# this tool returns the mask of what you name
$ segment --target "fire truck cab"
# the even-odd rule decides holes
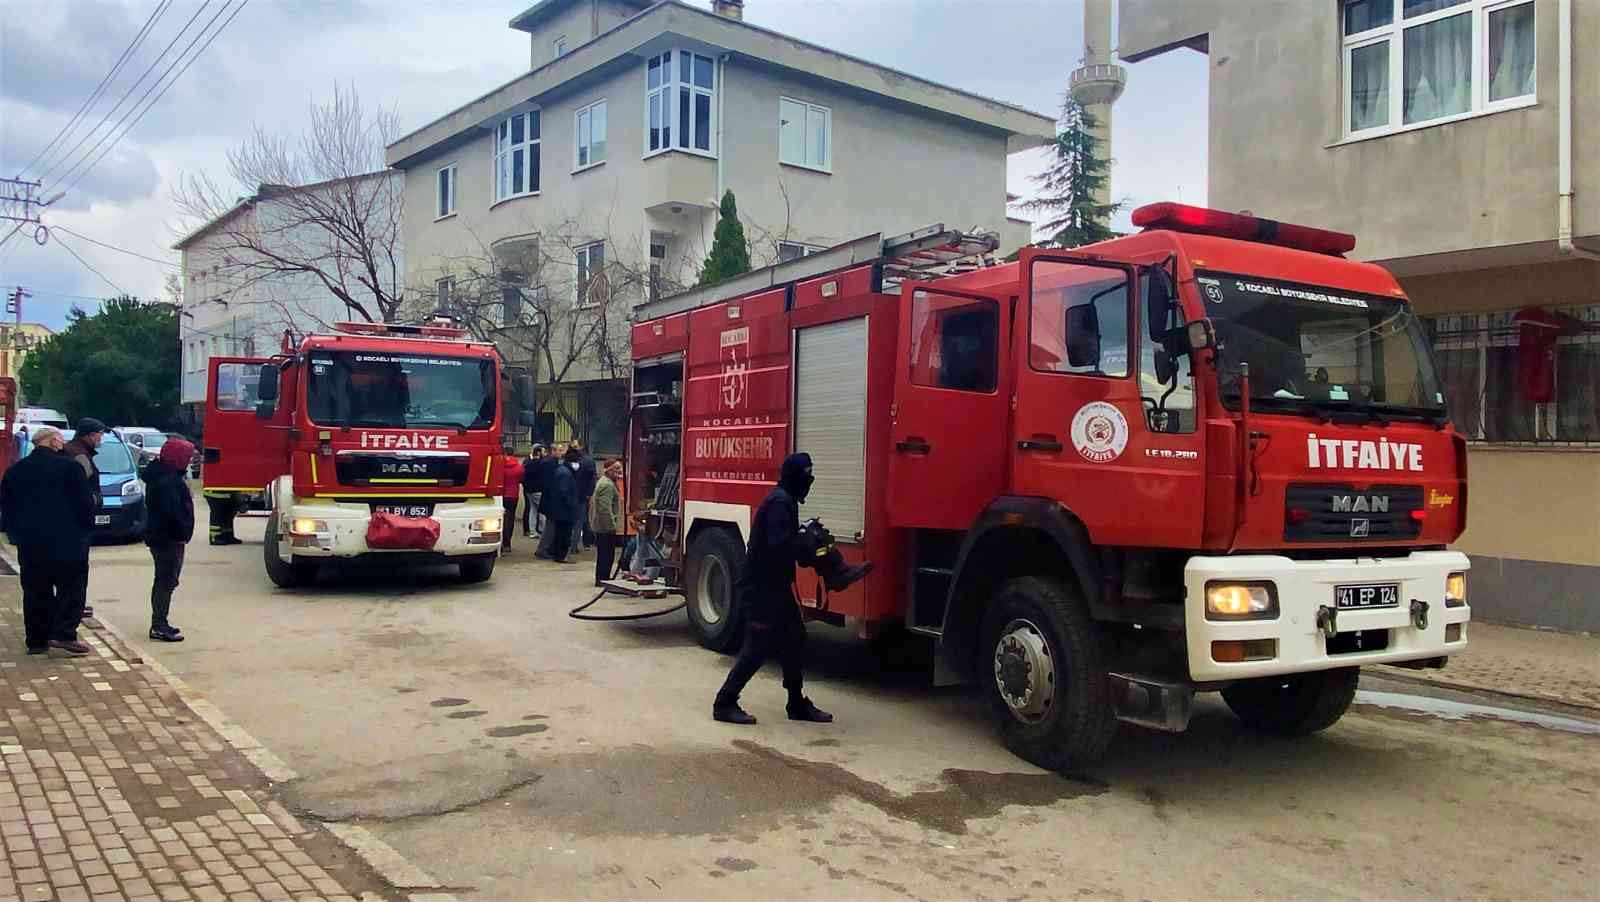
[[[524,408],[513,412],[520,425],[533,422],[531,379],[517,375],[515,392],[493,344],[468,340],[464,330],[442,326],[340,323],[332,333],[307,335],[297,343],[286,335],[282,353],[271,358],[221,357],[210,360],[201,479],[204,493],[261,505],[268,513],[263,555],[267,577],[283,588],[311,582],[322,565],[351,560],[381,560],[387,564],[456,562],[464,582],[490,579],[500,550],[503,512],[500,500],[502,427],[509,402],[520,397]]]
[[[1352,702],[1360,664],[1439,666],[1466,643],[1465,555],[1446,549],[1465,525],[1465,441],[1451,426],[1426,339],[1398,284],[1382,267],[1346,260],[1353,236],[1171,203],[1136,210],[1139,233],[1072,250],[1023,249],[1016,261],[933,278],[917,266],[969,254],[971,238],[937,228],[886,242],[878,236],[642,307],[633,334],[635,373],[630,488],[671,551],[668,573],[684,587],[692,629],[708,648],[731,650],[743,629],[734,589],[752,514],[790,449],[812,454],[817,480],[800,516],[824,519],[849,560],[877,563],[867,580],[831,596],[810,571],[801,570],[796,592],[810,616],[872,636],[891,623],[937,640],[936,678],[981,682],[1005,744],[1042,767],[1071,768],[1103,753],[1119,719],[1163,729],[1184,729],[1194,692],[1218,690],[1246,724],[1296,735],[1331,726]]]

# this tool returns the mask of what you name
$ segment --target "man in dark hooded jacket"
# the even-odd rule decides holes
[[[86,583],[88,550],[96,503],[88,481],[78,463],[66,452],[63,437],[54,427],[38,426],[31,432],[32,453],[6,469],[0,484],[0,516],[17,549],[24,612],[25,638],[28,654],[44,654],[52,647],[74,656],[88,655],[93,649],[78,639],[79,613],[74,604],[80,586]]]
[[[548,550],[548,559],[564,564],[571,549],[571,542],[579,511],[579,495],[576,474],[580,453],[574,448],[569,448],[562,462],[551,470],[543,489],[544,494],[541,500],[541,512],[548,518],[547,532],[553,532]]]
[[[195,449],[189,441],[171,436],[162,447],[159,457],[147,466],[144,472],[148,512],[145,540],[154,561],[154,576],[151,594],[151,624],[148,635],[154,641],[183,642],[181,631],[171,625],[168,618],[173,594],[179,583],[186,547],[193,535],[194,525],[193,501],[184,477]]]
[[[753,516],[745,564],[737,585],[738,600],[746,617],[746,632],[740,653],[714,700],[713,716],[716,721],[738,724],[754,724],[757,720],[738,705],[740,692],[768,658],[777,656],[783,668],[783,685],[788,693],[787,713],[791,720],[827,723],[833,716],[817,708],[803,693],[802,658],[805,628],[793,590],[796,563],[806,551],[800,539],[799,508],[814,481],[811,457],[805,453],[795,453],[784,459],[778,485],[767,495]]]

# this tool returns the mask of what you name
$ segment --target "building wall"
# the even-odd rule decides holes
[[[553,41],[560,36],[566,36],[568,52],[637,13],[636,7],[613,0],[583,0],[560,10],[534,28],[530,33],[530,69],[549,63],[553,58]]]
[[[1339,3],[1307,0],[1120,0],[1119,50],[1125,60],[1208,34],[1210,71],[1209,196],[1212,206],[1354,232],[1358,237],[1357,255],[1365,259],[1390,259],[1457,250],[1553,240],[1556,230],[1557,90],[1557,0],[1536,0],[1537,104],[1398,134],[1342,143],[1342,54]],[[1600,83],[1600,3],[1578,1],[1573,12],[1575,232],[1580,236],[1600,236],[1600,92],[1585,88]]]

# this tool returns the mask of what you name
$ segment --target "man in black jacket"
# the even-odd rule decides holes
[[[580,440],[574,439],[570,447],[578,452],[577,468],[575,472],[578,494],[578,519],[572,541],[572,548],[586,550],[593,544],[593,533],[589,525],[589,515],[590,505],[598,480],[598,473],[595,461],[587,452]]]
[[[783,670],[783,685],[788,693],[787,714],[791,720],[825,723],[833,721],[832,715],[817,708],[803,693],[802,658],[805,628],[793,590],[796,563],[806,551],[801,541],[797,508],[805,499],[814,480],[811,457],[804,453],[793,453],[783,461],[778,485],[765,497],[752,519],[747,557],[737,585],[738,600],[746,619],[746,632],[740,653],[714,700],[713,716],[716,721],[738,724],[754,724],[757,720],[738,705],[740,692],[769,657],[778,656]]]
[[[572,536],[579,510],[579,501],[576,472],[580,453],[577,448],[568,448],[564,458],[551,471],[544,484],[540,510],[547,518],[546,533],[550,540],[546,556],[557,563],[565,563],[570,549]]]
[[[108,429],[104,423],[92,417],[84,417],[78,421],[74,438],[65,444],[65,451],[82,469],[87,477],[97,512],[103,508],[100,473],[94,459]],[[89,566],[88,547],[85,545],[81,573],[81,584],[74,584],[67,607],[68,612],[79,621],[93,616],[93,611],[86,601]]]
[[[185,478],[188,464],[194,453],[194,445],[183,439],[171,436],[162,447],[159,457],[147,466],[144,472],[148,518],[145,540],[154,561],[154,576],[151,594],[151,624],[148,635],[153,640],[171,642],[184,641],[181,632],[170,624],[168,618],[173,593],[179,583],[187,543],[192,539],[194,527],[193,501]]]
[[[0,483],[0,517],[18,550],[24,606],[25,638],[28,654],[42,654],[52,647],[74,656],[86,655],[92,650],[77,638],[78,611],[73,605],[80,586],[86,584],[88,551],[96,501],[81,467],[65,452],[65,442],[59,431],[50,426],[37,427],[31,436],[32,454],[9,467]]]
[[[521,483],[524,502],[522,510],[522,529],[525,538],[543,536],[537,507],[542,489],[542,483],[546,453],[543,445],[535,444],[525,461]]]

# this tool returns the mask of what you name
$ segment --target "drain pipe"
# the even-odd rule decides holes
[[[730,53],[721,53],[717,59],[716,86],[715,96],[717,105],[716,154],[716,187],[712,205],[719,205],[724,191],[723,158],[726,151],[724,140],[724,99],[726,95],[726,63],[730,56]]]
[[[1600,252],[1578,246],[1574,243],[1572,158],[1573,138],[1572,0],[1560,0],[1558,10],[1558,79],[1559,85],[1558,108],[1558,249],[1563,256],[1600,261]]]

